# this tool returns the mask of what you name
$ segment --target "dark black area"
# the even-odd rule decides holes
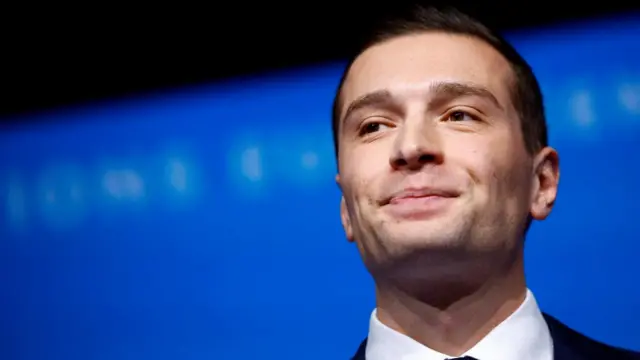
[[[4,9],[2,17],[0,82],[2,87],[0,119],[16,121],[16,116],[53,108],[108,98],[133,96],[152,91],[186,85],[206,83],[238,76],[264,73],[269,71],[344,59],[364,31],[383,14],[390,13],[407,4],[402,2],[363,3],[342,1],[334,2],[258,3],[232,2],[203,8],[171,7],[159,8],[155,5],[146,9],[70,7],[66,9],[54,8]],[[603,2],[588,2],[543,4],[538,1],[503,2],[499,1],[455,1],[448,2],[502,31],[530,28],[572,21],[611,16],[639,11],[640,4],[611,1]]]

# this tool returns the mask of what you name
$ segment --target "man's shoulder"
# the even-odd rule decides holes
[[[586,336],[577,331],[572,329],[554,317],[545,313],[544,316],[553,339],[555,358],[560,360],[565,359],[573,359],[596,360],[605,359],[628,360],[640,360],[640,352],[633,351],[609,345]],[[365,354],[367,342],[367,337],[361,343],[351,360],[365,360]]]
[[[554,317],[545,313],[544,316],[550,330],[556,354],[566,354],[572,357],[577,356],[586,359],[607,359],[630,360],[640,360],[640,353],[622,348],[609,345],[591,338],[569,327]]]

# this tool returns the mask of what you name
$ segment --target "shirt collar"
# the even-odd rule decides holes
[[[465,354],[481,360],[510,360],[514,359],[529,360],[553,360],[553,347],[550,333],[543,316],[531,291],[527,289],[527,294],[524,301],[516,311],[495,328],[484,338]],[[378,319],[374,310],[371,316],[369,333],[366,350],[366,360],[442,360],[454,357],[439,352],[429,348],[381,323]]]

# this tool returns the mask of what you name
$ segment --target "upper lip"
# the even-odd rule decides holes
[[[435,188],[427,187],[423,187],[421,188],[406,188],[400,191],[393,193],[389,196],[383,201],[382,205],[385,205],[397,200],[411,198],[418,198],[431,196],[450,197],[455,197],[460,194],[451,190]]]

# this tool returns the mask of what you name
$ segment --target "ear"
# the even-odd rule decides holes
[[[559,157],[557,151],[549,147],[544,147],[534,159],[534,177],[532,199],[530,211],[531,216],[537,220],[544,220],[550,213],[556,200],[560,175],[559,166]]]
[[[342,195],[340,203],[340,212],[343,228],[345,232],[346,237],[349,242],[353,242],[354,240],[352,227],[344,195]],[[341,189],[340,180],[340,176],[339,173],[336,177],[336,182]]]

